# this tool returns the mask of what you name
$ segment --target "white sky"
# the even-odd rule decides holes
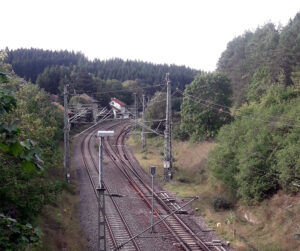
[[[219,57],[226,48],[227,43],[237,36],[243,34],[245,30],[253,30],[259,26],[271,21],[277,25],[280,23],[284,26],[300,9],[300,0],[166,0],[0,0],[0,17],[1,23],[0,34],[0,50],[7,46],[11,49],[31,47],[56,50],[63,49],[81,51],[90,59],[96,58],[105,59],[116,57],[127,59],[136,59],[156,63],[162,63],[184,65],[197,69],[209,71],[214,70]]]

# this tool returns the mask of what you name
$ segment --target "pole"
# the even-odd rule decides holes
[[[134,110],[135,120],[134,126],[134,130],[136,130],[137,124],[137,93],[134,93],[134,108],[135,106]]]
[[[167,91],[166,108],[166,123],[164,135],[164,181],[168,181],[173,178],[172,157],[172,140],[171,115],[171,86],[169,78],[169,73],[167,73],[166,76]]]
[[[142,126],[142,132],[141,137],[142,145],[142,149],[145,150],[146,148],[146,139],[144,126]],[[145,96],[143,93],[143,112],[142,114],[143,124],[145,124]]]
[[[70,183],[70,158],[69,139],[69,133],[70,129],[68,113],[68,95],[67,86],[68,86],[65,82],[64,87],[64,166],[66,173],[66,178],[68,183]]]
[[[154,176],[156,172],[156,166],[150,166],[149,170],[152,178],[152,205],[151,220],[151,233],[154,233],[155,232],[154,227],[154,200]]]
[[[97,119],[98,107],[97,103],[93,102],[92,105],[93,120],[94,124],[98,123],[97,122]]]
[[[154,189],[153,191],[154,185],[154,177],[155,176],[151,175],[152,179],[152,208],[151,223],[151,227],[152,225],[151,232],[153,233],[155,232],[154,227],[153,223],[154,225]]]
[[[97,189],[99,194],[98,203],[98,243],[97,250],[100,251],[106,251],[106,243],[105,222],[105,199],[104,192],[105,190],[103,180],[103,156],[102,145],[103,137],[100,136],[99,139],[99,186]]]
[[[103,185],[103,168],[102,164],[103,162],[103,158],[102,153],[103,155],[102,148],[102,137],[99,137],[99,188],[101,189]]]

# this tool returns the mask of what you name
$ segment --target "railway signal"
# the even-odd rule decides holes
[[[156,172],[156,167],[154,166],[150,166],[149,170],[152,178],[152,205],[151,220],[151,232],[153,233],[155,232],[153,222],[154,224],[154,176]]]
[[[99,143],[99,186],[97,190],[99,194],[98,203],[98,245],[97,247],[98,251],[106,251],[106,243],[105,222],[105,199],[104,192],[105,190],[103,180],[103,150],[102,152],[103,146],[102,144],[104,137],[114,136],[114,131],[98,131]],[[102,217],[101,219],[101,215],[102,213]]]

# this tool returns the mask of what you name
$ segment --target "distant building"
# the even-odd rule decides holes
[[[122,118],[124,119],[129,118],[129,113],[126,107],[126,104],[118,99],[116,98],[111,98],[110,105],[112,109],[114,114],[114,118]]]

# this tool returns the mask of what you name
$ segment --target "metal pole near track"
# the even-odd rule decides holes
[[[142,138],[141,142],[142,140],[142,149],[145,150],[146,148],[146,140],[145,129],[143,125],[142,127],[142,132],[141,134]],[[145,96],[143,93],[143,97],[142,95],[143,99],[142,102],[143,106],[142,119],[143,122],[141,123],[145,124]]]
[[[106,251],[106,243],[105,222],[105,193],[104,195],[105,190],[103,180],[103,150],[102,152],[103,147],[102,144],[104,137],[112,136],[114,135],[114,131],[98,131],[99,143],[99,186],[97,190],[99,194],[98,203],[98,237],[97,250],[100,251]]]
[[[65,82],[64,84],[64,164],[66,175],[66,179],[69,184],[70,182],[70,154],[69,137],[69,133],[70,129],[68,111],[68,91],[67,89],[69,85],[68,86]]]
[[[167,93],[166,106],[166,123],[164,135],[164,181],[168,181],[173,178],[173,174],[172,155],[172,120],[171,122],[172,118],[171,111],[172,113],[171,106],[171,86],[169,78],[169,73],[167,73],[166,76]]]
[[[153,233],[155,232],[154,227],[153,223],[154,225],[154,176],[156,172],[156,167],[154,166],[150,166],[150,172],[152,179],[152,205],[151,220],[151,232]]]

